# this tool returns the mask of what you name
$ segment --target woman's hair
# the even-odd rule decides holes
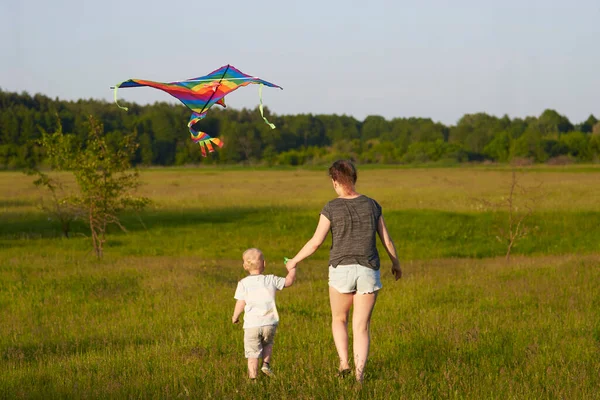
[[[357,179],[357,172],[355,167],[351,161],[345,160],[339,160],[334,162],[329,169],[329,175],[333,180],[337,182],[341,185],[345,187],[352,187],[356,183]]]

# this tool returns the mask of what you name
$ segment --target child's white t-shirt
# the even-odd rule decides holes
[[[278,325],[279,318],[275,302],[275,294],[277,290],[282,290],[285,285],[285,278],[279,277],[272,275],[250,275],[239,281],[234,297],[236,300],[245,300],[244,319],[243,329],[271,325]]]

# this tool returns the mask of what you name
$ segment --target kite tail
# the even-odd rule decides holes
[[[272,128],[270,129],[275,129],[276,127],[274,124],[269,122],[264,116],[263,107],[262,94],[262,90],[264,85],[262,83],[260,84],[259,85],[259,108],[261,116],[266,123],[268,125]]]
[[[114,100],[116,105],[120,108],[126,111],[128,111],[128,108],[124,106],[122,106],[118,103],[117,98],[117,91],[121,84],[125,83],[123,82],[120,83],[114,86]]]
[[[205,117],[205,113],[203,114],[192,114],[188,126],[192,141],[199,144],[202,154],[205,158],[207,155],[207,148],[209,152],[214,152],[213,143],[220,148],[223,146],[223,142],[217,138],[213,138],[205,132],[199,131],[198,132],[194,131],[192,127],[195,123],[199,121]]]
[[[207,157],[207,153],[206,148],[209,152],[213,152],[215,151],[212,144],[214,144],[220,148],[223,146],[223,142],[220,139],[216,138],[210,138],[209,136],[209,139],[203,140],[197,140],[199,141],[194,140],[200,147],[201,152],[203,157]],[[202,133],[206,135],[205,133],[201,132]]]

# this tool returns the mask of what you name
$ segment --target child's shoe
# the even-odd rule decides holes
[[[263,363],[262,368],[261,366],[261,371],[266,375],[270,377],[273,377],[274,375],[268,363]]]

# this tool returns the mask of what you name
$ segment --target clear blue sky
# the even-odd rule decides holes
[[[170,81],[200,76],[226,64],[282,86],[284,90],[264,89],[264,103],[276,114],[319,113],[347,114],[363,120],[367,115],[381,115],[387,118],[418,116],[453,125],[465,113],[485,112],[499,116],[521,117],[538,114],[551,107],[578,124],[592,113],[600,118],[600,4],[599,0],[545,1],[510,0],[336,1],[295,1],[277,0],[261,1],[21,0],[0,0],[0,88],[6,91],[37,93],[69,100],[82,98],[113,99],[109,86],[130,78]],[[121,89],[120,98],[141,103],[176,100],[162,92],[150,88]],[[257,87],[246,87],[228,95],[228,104],[235,108],[257,106]]]

